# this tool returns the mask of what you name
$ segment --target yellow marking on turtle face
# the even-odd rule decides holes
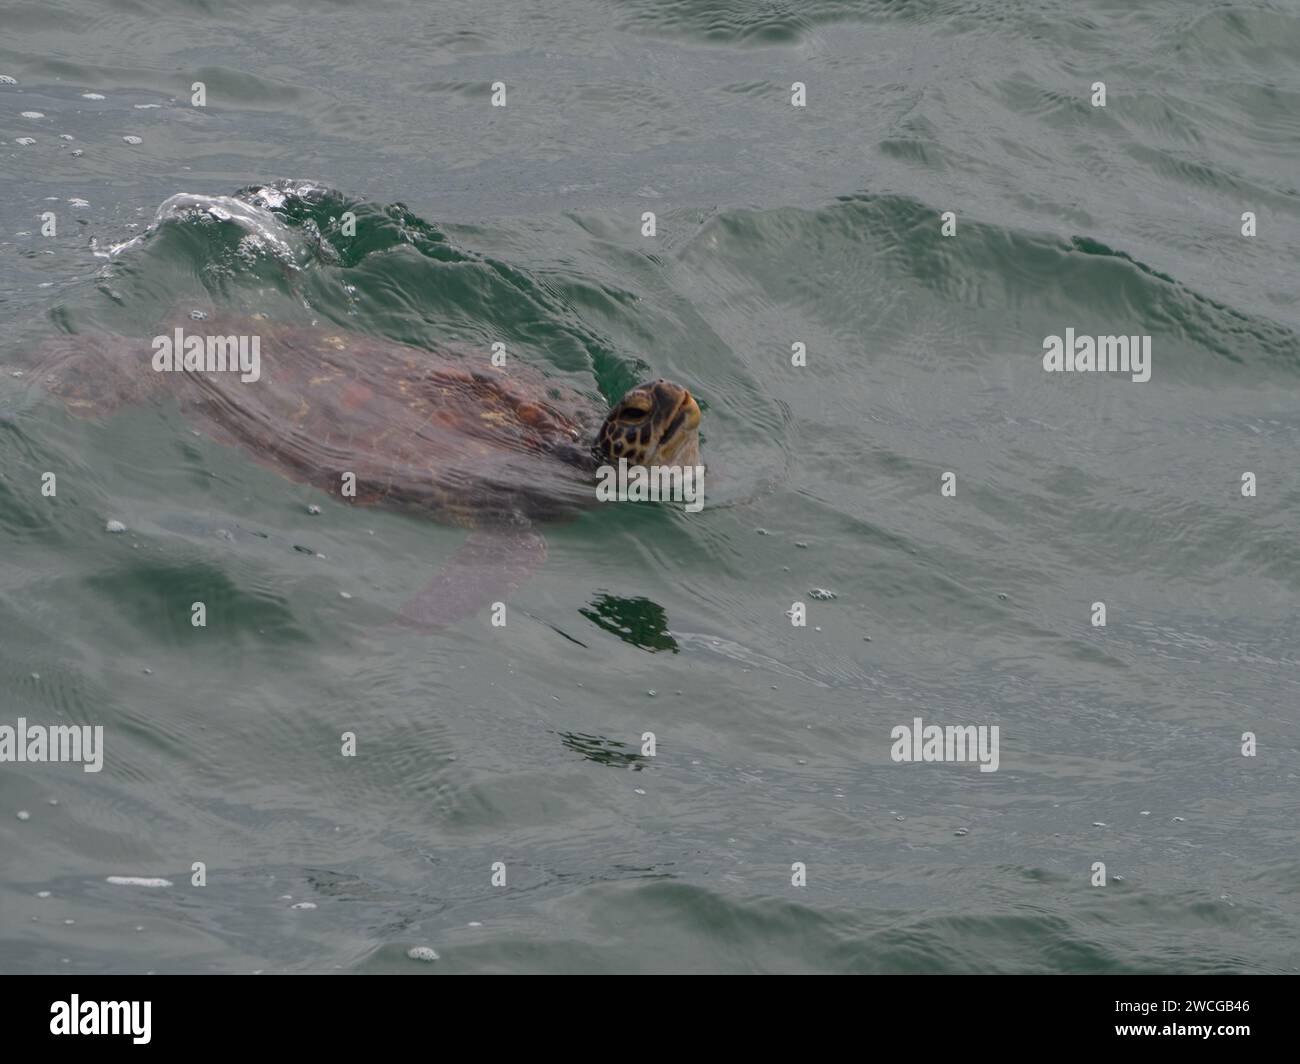
[[[339,350],[346,350],[348,345],[346,341],[341,337],[337,335],[323,337],[323,342],[332,346]]]
[[[496,423],[502,423],[506,421],[505,415],[499,411],[484,411],[479,414],[480,419]]]

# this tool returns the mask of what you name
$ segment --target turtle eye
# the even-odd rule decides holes
[[[647,415],[648,411],[637,408],[627,408],[623,414],[624,418],[628,420],[638,420],[643,418]]]

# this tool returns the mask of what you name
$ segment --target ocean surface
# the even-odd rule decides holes
[[[1158,0],[643,0],[272,2],[194,0],[0,0],[0,724],[102,726],[104,766],[0,762],[0,970],[8,972],[797,972],[1290,973],[1300,961],[1300,4]],[[195,429],[166,401],[75,411],[41,388],[43,353],[111,336],[145,338],[193,312],[352,332],[487,362],[491,348],[606,407],[637,381],[664,375],[688,386],[704,408],[705,506],[617,503],[542,526],[549,555],[493,627],[489,604],[457,625],[427,631],[393,623],[406,600],[458,554],[466,530],[334,499]],[[924,725],[998,727],[999,766],[893,760],[894,728]],[[1150,336],[1150,375],[1044,371],[1045,338]]]

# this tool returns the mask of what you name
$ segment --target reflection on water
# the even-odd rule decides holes
[[[641,771],[649,761],[629,744],[595,735],[584,735],[573,733],[562,733],[560,737],[564,746],[590,761],[611,767],[621,767]]]
[[[667,633],[667,616],[663,607],[643,597],[625,599],[602,592],[587,608],[579,609],[580,613],[594,624],[631,645],[651,652],[667,650],[677,653],[676,641]]]

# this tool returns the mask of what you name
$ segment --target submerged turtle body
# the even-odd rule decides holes
[[[226,369],[156,369],[155,348],[145,342],[67,338],[63,356],[46,365],[39,378],[75,411],[95,415],[130,400],[171,399],[204,435],[242,448],[264,465],[351,503],[416,510],[445,523],[468,527],[557,517],[592,500],[591,479],[597,460],[591,444],[605,412],[576,390],[548,380],[516,362],[506,373],[473,356],[429,351],[341,330],[275,325],[263,320],[212,319],[183,325],[185,338],[244,337],[246,350],[256,337],[258,379],[243,380],[232,345]]]

